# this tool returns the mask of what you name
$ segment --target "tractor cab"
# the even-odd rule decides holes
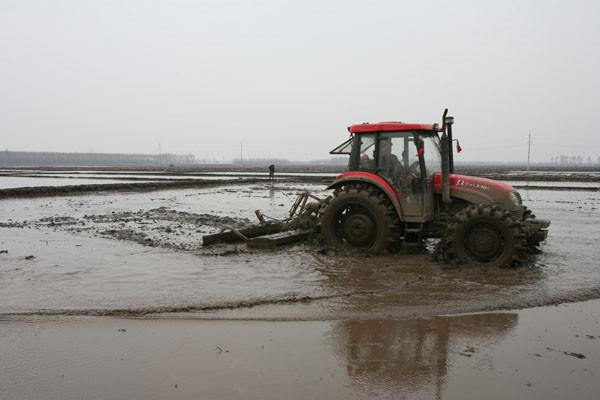
[[[434,217],[435,207],[433,193],[433,186],[435,174],[441,171],[440,143],[436,125],[412,124],[406,124],[398,122],[390,122],[374,124],[361,124],[348,127],[352,137],[332,151],[331,154],[350,154],[349,173],[354,171],[373,174],[384,180],[392,189],[400,204],[405,221],[420,222],[431,221]]]

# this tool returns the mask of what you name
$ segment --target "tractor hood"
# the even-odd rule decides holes
[[[462,175],[454,174],[450,174],[449,179],[451,196],[461,198],[473,203],[481,203],[494,202],[503,203],[507,200],[508,193],[515,192],[515,189],[510,185],[503,182],[485,178]],[[442,174],[438,172],[434,174],[434,190],[442,190]]]

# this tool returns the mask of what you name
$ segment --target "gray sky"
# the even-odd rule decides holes
[[[242,141],[245,157],[282,157],[299,160],[327,158],[329,150],[347,138],[347,125],[367,121],[439,122],[443,108],[448,107],[456,120],[455,131],[464,149],[458,160],[526,160],[528,130],[533,136],[532,159],[542,161],[559,154],[591,156],[595,161],[600,154],[600,131],[597,120],[600,103],[600,2],[596,1],[333,1],[226,1],[52,1],[0,0],[0,147],[16,150],[156,153],[161,142],[163,152],[192,153],[201,158],[229,159],[238,156]]]

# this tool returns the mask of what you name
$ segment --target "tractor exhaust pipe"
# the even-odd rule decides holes
[[[444,204],[450,204],[451,202],[450,196],[449,179],[449,139],[446,131],[444,131],[441,138],[442,160],[442,200]]]
[[[453,150],[454,152],[453,144],[452,127],[453,129],[454,118],[451,116],[447,116],[445,119],[445,124],[447,129],[448,143],[449,144],[448,149],[448,157],[449,169],[449,173],[454,173],[454,163]]]
[[[449,205],[451,204],[449,183],[451,143],[447,134],[448,128],[451,133],[451,125],[453,121],[452,117],[447,117],[448,110],[446,108],[443,115],[442,126],[441,146],[442,164],[442,200],[444,204]]]

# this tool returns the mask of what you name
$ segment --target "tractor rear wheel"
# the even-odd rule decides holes
[[[381,254],[392,248],[395,241],[394,237],[399,225],[399,221],[394,209],[385,195],[378,189],[368,185],[352,184],[336,190],[333,197],[324,211],[321,220],[321,234],[324,241],[328,246],[338,248],[346,246],[363,249],[372,254]]]
[[[456,262],[485,267],[497,267],[518,265],[523,262],[525,251],[525,239],[521,229],[521,224],[507,211],[496,206],[482,205],[471,205],[459,212],[448,225],[448,229],[441,243],[444,260],[448,262]]]

